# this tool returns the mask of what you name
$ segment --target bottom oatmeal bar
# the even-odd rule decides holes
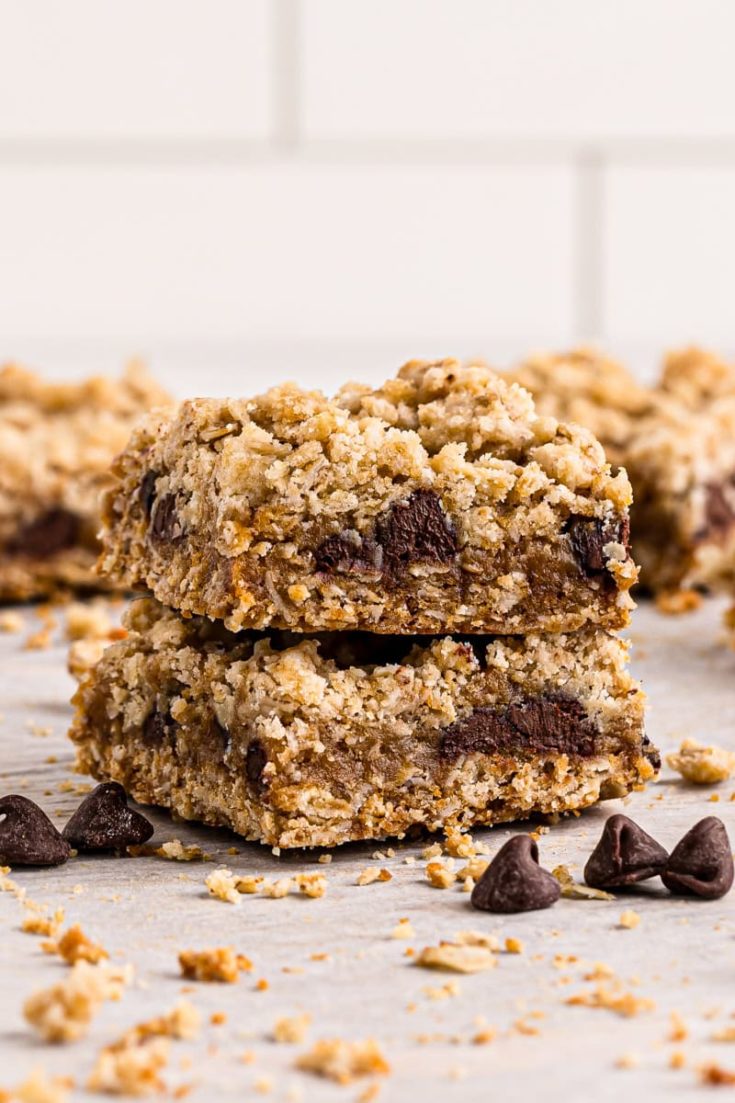
[[[658,757],[643,734],[644,695],[626,669],[627,645],[614,635],[592,628],[569,634],[516,637],[397,637],[330,632],[309,638],[283,633],[228,633],[221,625],[202,618],[183,619],[149,598],[134,603],[127,616],[128,637],[108,648],[97,665],[85,674],[75,697],[76,714],[70,734],[78,749],[77,768],[96,777],[120,781],[136,800],[170,808],[184,818],[231,828],[247,838],[282,847],[329,846],[352,840],[402,836],[417,824],[433,830],[452,825],[486,824],[585,808],[598,799],[621,796],[654,776]]]

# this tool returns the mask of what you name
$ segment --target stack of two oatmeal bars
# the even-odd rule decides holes
[[[630,488],[624,471],[613,476],[597,440],[587,430],[536,415],[530,394],[485,368],[448,362],[408,364],[379,390],[349,384],[332,400],[289,384],[252,400],[194,400],[172,415],[155,413],[136,431],[114,470],[116,482],[105,498],[102,570],[116,583],[150,593],[128,612],[127,638],[112,645],[80,684],[72,733],[81,771],[120,781],[135,798],[279,847],[319,846],[404,835],[413,828],[456,828],[580,809],[599,799],[622,795],[654,776],[657,756],[643,734],[643,694],[627,670],[626,644],[615,634],[628,620],[636,571],[627,547]]]

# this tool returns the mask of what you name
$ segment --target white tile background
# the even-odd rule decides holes
[[[216,349],[222,363],[234,363],[238,349],[279,348],[278,364],[310,346],[390,350],[400,353],[485,352],[593,336],[612,343],[700,341],[733,346],[735,273],[735,4],[728,0],[270,0],[0,0],[0,355],[32,356],[71,342],[90,358],[129,351]]]

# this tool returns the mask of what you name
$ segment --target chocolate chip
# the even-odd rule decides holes
[[[39,559],[44,559],[76,545],[79,541],[81,530],[81,519],[75,514],[62,508],[55,508],[46,512],[22,529],[11,539],[6,547],[6,553],[13,555],[24,555]]]
[[[157,708],[153,708],[144,721],[142,727],[142,741],[150,746],[156,746],[162,744],[168,734],[173,723],[169,717],[161,712]]]
[[[732,886],[735,873],[729,839],[724,825],[719,818],[711,816],[701,820],[686,833],[671,853],[662,876],[663,883],[672,893],[697,896],[706,899],[717,899],[729,892]]]
[[[564,530],[569,536],[573,553],[583,573],[590,578],[597,578],[612,588],[616,584],[607,569],[607,560],[603,548],[610,543],[620,543],[628,552],[630,532],[628,516],[614,521],[608,521],[580,516],[572,516],[566,522]]]
[[[423,562],[447,563],[454,559],[458,550],[456,533],[453,525],[444,510],[439,497],[434,491],[421,489],[413,492],[407,499],[395,502],[377,519],[372,533],[363,537],[354,530],[344,530],[325,539],[313,552],[317,570],[328,573],[347,573],[353,571],[383,572],[397,575],[412,563]]]
[[[156,494],[156,484],[160,473],[152,470],[145,473],[140,484],[138,494],[146,517],[150,519]]]
[[[78,851],[93,851],[110,850],[123,854],[127,846],[144,844],[153,834],[154,827],[143,815],[127,806],[127,796],[121,784],[114,782],[99,784],[84,800],[63,829],[63,838]]]
[[[517,835],[508,840],[496,855],[472,891],[471,903],[476,909],[505,914],[544,909],[553,905],[560,897],[560,886],[554,875],[538,866],[538,846],[529,835]]]
[[[668,854],[662,846],[638,825],[625,815],[615,814],[606,821],[600,840],[586,863],[584,877],[587,884],[593,887],[605,889],[625,887],[661,874],[667,862]]]
[[[439,497],[434,491],[421,489],[413,492],[407,500],[395,502],[384,515],[378,518],[376,529],[376,540],[384,549],[384,569],[394,573],[416,562],[429,562],[446,563],[454,559],[458,550],[457,536],[454,527],[444,510]]]
[[[440,741],[439,752],[443,757],[452,758],[475,752],[487,754],[500,753],[571,753],[588,757],[596,753],[597,731],[582,705],[576,700],[559,695],[546,695],[513,704],[502,710],[479,707],[444,730]]]
[[[249,781],[254,785],[260,784],[262,773],[268,761],[267,753],[261,742],[257,739],[250,742],[247,749],[245,763],[246,775]]]
[[[178,505],[176,495],[169,493],[157,498],[153,507],[150,528],[152,538],[156,540],[172,542],[181,538],[183,534],[177,510]]]
[[[697,541],[709,539],[721,541],[728,535],[735,521],[735,492],[733,488],[735,483],[735,476],[721,483],[708,483],[704,488],[704,523],[694,536]]]
[[[347,530],[326,539],[316,550],[314,554],[317,570],[328,573],[371,572],[378,572],[382,569],[383,549],[371,539],[362,539],[358,533],[353,530]]]
[[[40,807],[24,796],[12,794],[0,799],[0,863],[15,866],[49,866],[63,864],[69,857],[72,850]]]

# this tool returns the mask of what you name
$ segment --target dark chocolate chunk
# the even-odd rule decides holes
[[[156,746],[161,744],[166,738],[173,723],[170,718],[162,713],[159,709],[154,707],[148,715],[142,725],[142,734],[143,742],[151,746]]]
[[[71,848],[41,808],[23,795],[10,794],[0,799],[0,863],[12,866],[49,866],[63,864],[70,856]]]
[[[371,539],[362,539],[358,533],[353,530],[347,530],[327,538],[314,552],[317,570],[328,573],[368,572],[369,571],[378,572],[382,569],[383,549]]]
[[[722,541],[727,537],[735,521],[735,475],[728,480],[718,483],[708,483],[704,488],[705,495],[704,502],[704,523],[694,536],[697,541],[708,540]]]
[[[78,515],[59,507],[46,512],[15,534],[6,547],[6,552],[11,555],[24,555],[39,559],[49,558],[59,552],[75,546],[79,541],[81,530],[81,520]]]
[[[373,533],[364,537],[353,530],[345,530],[324,540],[313,552],[317,569],[328,573],[358,571],[383,572],[396,575],[415,562],[448,563],[456,557],[458,546],[455,529],[443,508],[439,497],[434,491],[420,489],[414,491],[407,499],[395,502],[376,521]]]
[[[439,497],[433,490],[418,489],[405,500],[396,502],[378,520],[376,526],[376,540],[383,547],[384,559],[384,569],[394,573],[416,562],[429,562],[446,563],[453,560],[458,550],[457,536],[454,527],[444,510]]]
[[[615,814],[607,819],[600,840],[587,861],[584,871],[584,880],[592,887],[604,889],[626,887],[661,874],[668,859],[667,851],[637,824],[625,815]]]
[[[254,785],[260,784],[263,771],[268,761],[267,753],[264,747],[260,741],[256,739],[249,743],[246,753],[245,765],[246,775],[249,781]]]
[[[146,517],[150,519],[156,494],[156,483],[159,477],[159,472],[151,470],[145,473],[140,484],[138,494]]]
[[[596,753],[597,731],[579,701],[559,695],[546,695],[513,704],[502,710],[479,707],[444,730],[438,750],[443,757],[451,758],[475,752],[488,754],[499,753],[571,753],[587,757]]]
[[[156,540],[172,542],[181,538],[183,534],[177,510],[177,499],[175,494],[168,493],[156,499],[152,512],[150,528],[151,537]]]
[[[544,909],[553,905],[560,898],[560,886],[554,875],[540,867],[537,843],[528,835],[522,834],[509,839],[496,855],[472,891],[471,903],[476,909],[505,914]]]
[[[672,893],[697,896],[706,899],[717,899],[729,892],[732,886],[735,872],[729,839],[723,823],[719,818],[711,816],[701,820],[686,833],[671,853],[662,876],[663,883]]]
[[[614,521],[608,521],[580,516],[571,516],[566,523],[564,530],[569,536],[574,556],[582,571],[588,578],[597,578],[614,589],[614,579],[607,570],[607,561],[603,549],[609,543],[621,543],[629,551],[630,526],[628,516]]]
[[[128,846],[144,844],[154,832],[153,826],[147,818],[127,805],[127,796],[123,786],[115,782],[99,784],[83,801],[67,823],[62,834],[71,847],[79,851],[99,851],[110,850],[123,854]]]

